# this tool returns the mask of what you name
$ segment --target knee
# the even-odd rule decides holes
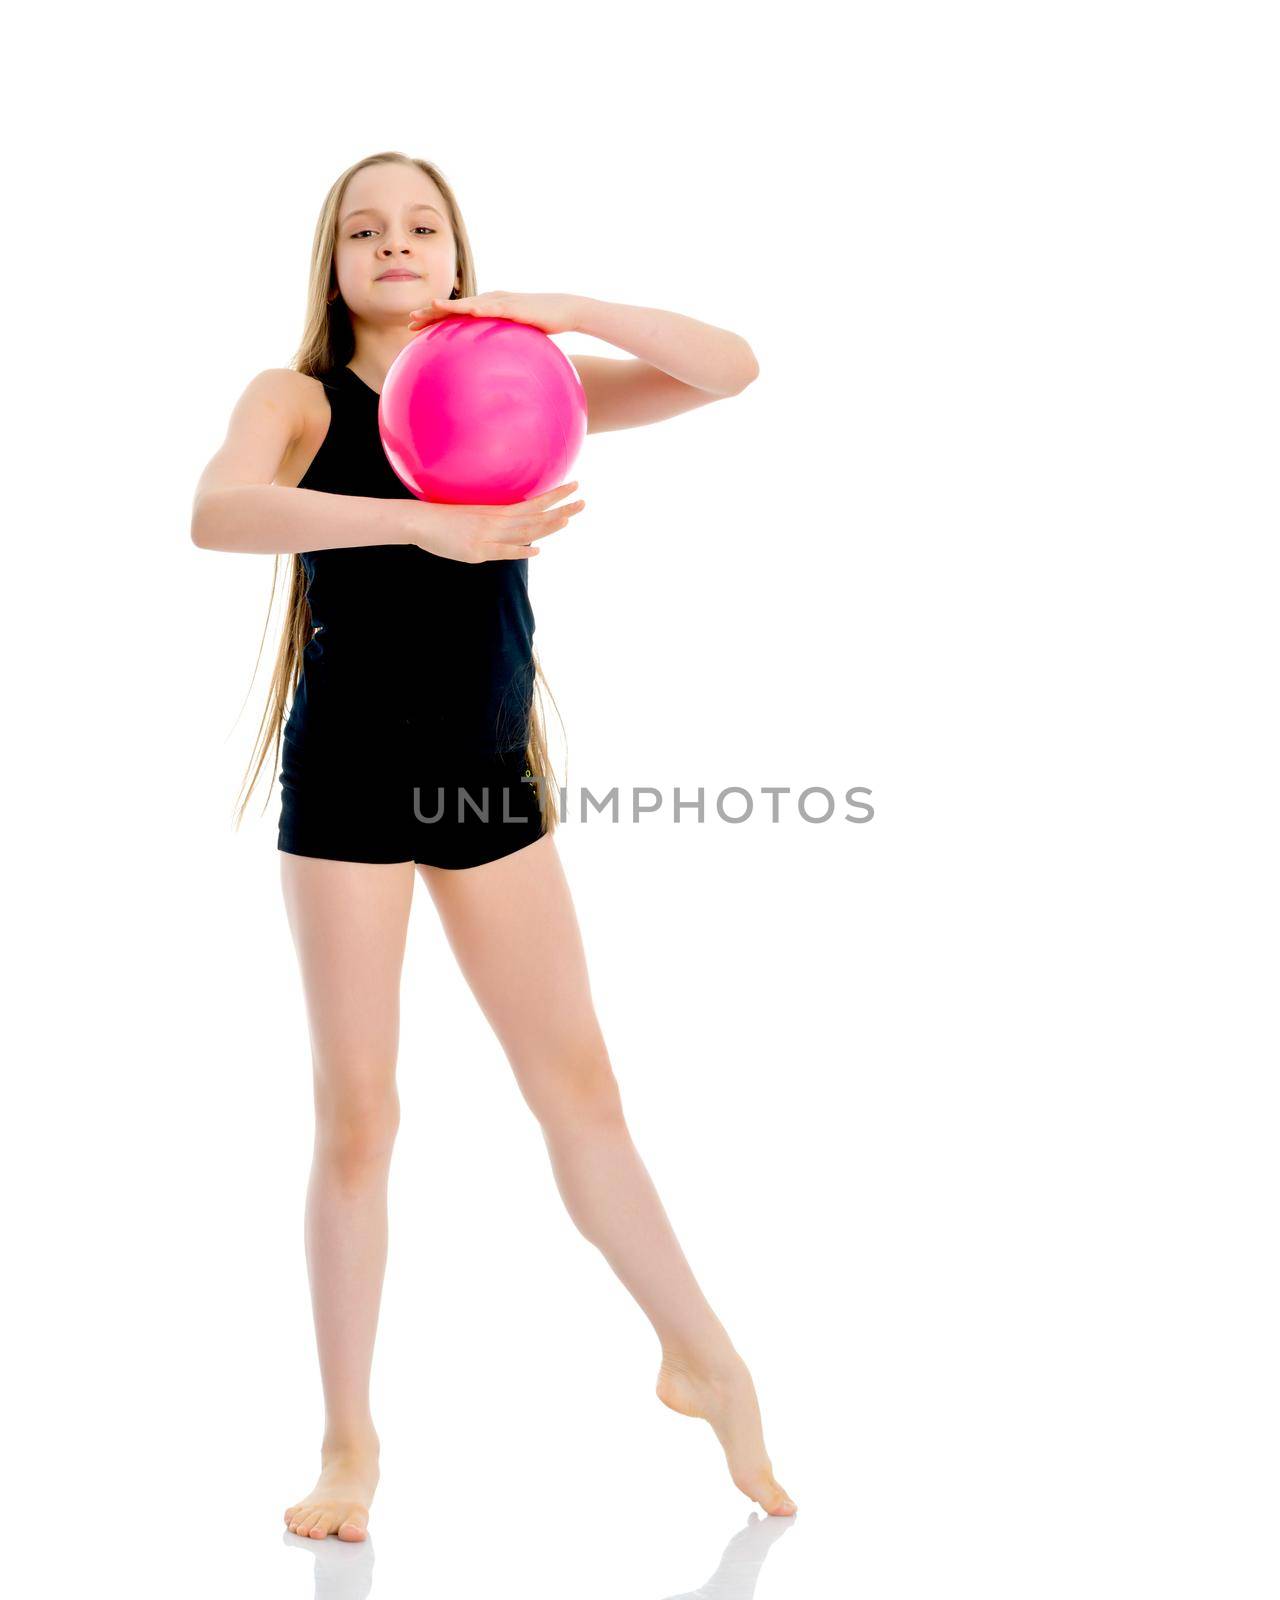
[[[316,1103],[316,1149],[342,1173],[356,1175],[389,1162],[399,1125],[400,1113],[398,1096],[393,1087],[318,1093]]]
[[[527,1101],[544,1128],[567,1131],[621,1122],[623,1117],[619,1086],[606,1050],[599,1045],[565,1049],[555,1057],[527,1067],[521,1079]]]

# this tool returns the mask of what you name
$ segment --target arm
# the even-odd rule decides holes
[[[720,398],[740,392],[759,374],[759,366],[748,342],[736,334],[672,311],[601,301],[586,297],[575,297],[578,306],[572,329],[617,345],[681,382]]]
[[[334,494],[268,484],[220,485],[199,492],[193,512],[191,540],[200,548],[247,553],[283,553],[410,543],[404,500]]]
[[[582,332],[633,352],[633,359],[619,360],[591,355],[569,354],[587,398],[588,433],[633,427],[656,422],[742,391],[759,374],[759,365],[748,343],[739,335],[677,313],[566,294],[513,294],[499,289],[450,301],[439,298],[412,313],[408,326],[415,333],[442,317],[464,315],[505,318],[530,324],[549,334]]]
[[[300,376],[288,369],[268,369],[252,379],[234,409],[224,443],[206,467],[197,486],[192,512],[191,539],[200,548],[247,553],[282,553],[410,542],[416,524],[407,508],[418,504],[406,500],[337,495],[277,485],[273,481],[290,449],[305,429],[306,417]]]
[[[588,396],[589,433],[650,424],[740,392],[758,375],[759,366],[749,344],[738,335],[674,312],[575,297],[576,313],[572,329],[599,338],[632,352],[639,359],[619,360],[589,355],[570,355]]]

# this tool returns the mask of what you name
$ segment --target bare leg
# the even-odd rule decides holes
[[[584,951],[568,885],[552,835],[483,867],[454,871],[420,866],[461,969],[513,1066],[522,1093],[541,1126],[559,1190],[575,1225],[601,1252],[650,1320],[662,1348],[657,1396],[675,1411],[708,1419],[725,1449],[733,1482],[768,1512],[787,1516],[795,1507],[773,1477],[751,1376],[691,1271],[625,1122],[619,1091],[590,996]]]
[[[305,988],[314,1073],[315,1145],[305,1214],[305,1243],[325,1409],[320,1475],[312,1492],[285,1512],[286,1525],[297,1534],[355,1540],[366,1538],[368,1511],[378,1479],[379,1444],[369,1405],[370,1372],[387,1254],[387,1183],[400,1110],[395,1082],[399,1027],[399,988],[414,879],[412,864],[364,864],[280,854],[284,898]]]

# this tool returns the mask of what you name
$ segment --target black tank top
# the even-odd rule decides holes
[[[327,549],[301,553],[313,631],[306,645],[285,736],[319,751],[370,750],[383,738],[407,740],[423,751],[493,754],[526,748],[534,677],[532,647],[535,624],[528,593],[528,560],[497,560],[474,564],[450,560],[409,544]],[[298,487],[341,495],[414,499],[388,463],[379,435],[377,393],[345,365],[317,375],[331,406],[329,431]]]

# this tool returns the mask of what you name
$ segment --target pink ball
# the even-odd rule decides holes
[[[515,504],[568,481],[587,427],[587,403],[577,370],[547,334],[534,326],[504,318],[452,315],[430,324],[399,353],[385,377],[377,413],[383,449],[396,474],[418,499],[447,504]]]

